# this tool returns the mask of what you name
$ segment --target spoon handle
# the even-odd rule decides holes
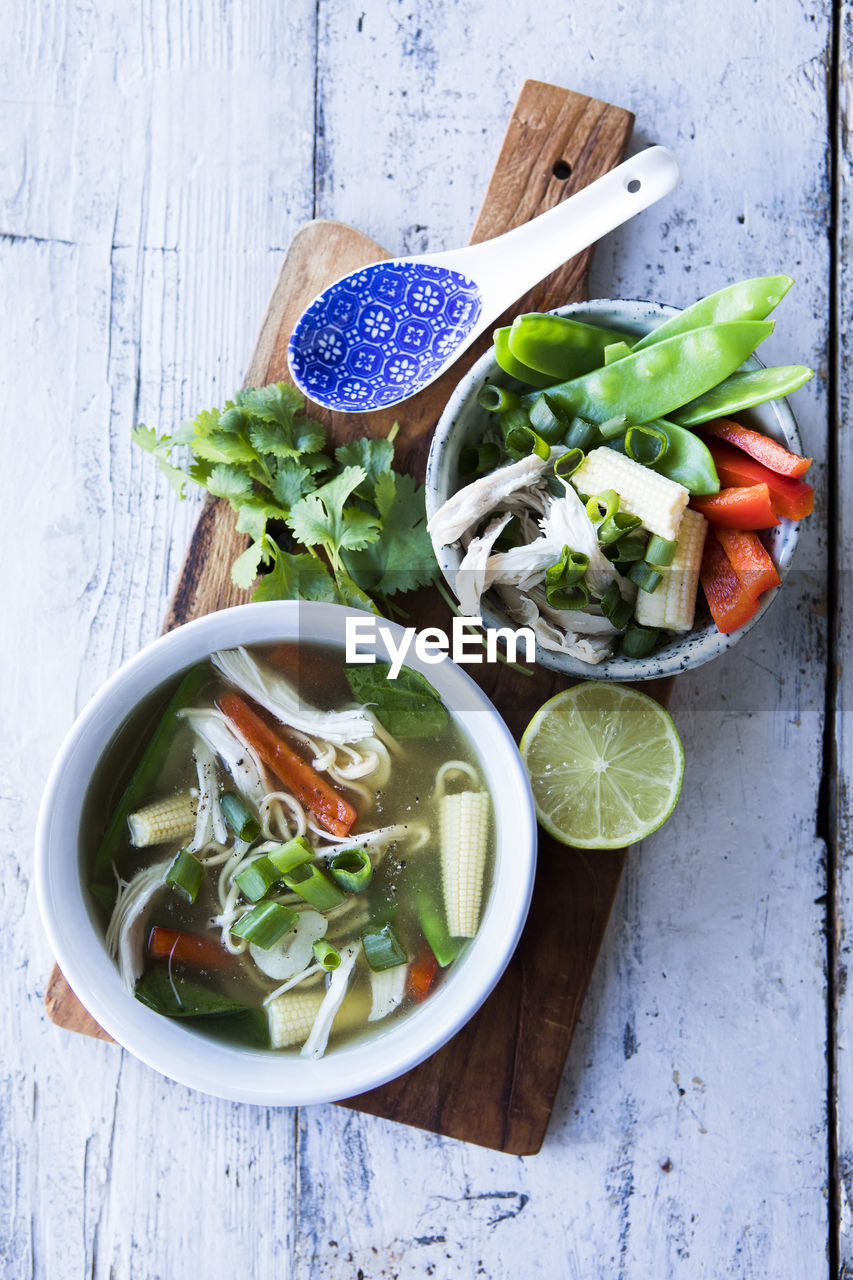
[[[680,170],[674,155],[664,146],[653,146],[624,162],[554,208],[525,224],[489,241],[459,251],[459,269],[475,280],[481,292],[484,315],[496,316],[534,285],[569,259],[673,190],[680,180]],[[453,268],[454,253],[441,254],[442,265]]]

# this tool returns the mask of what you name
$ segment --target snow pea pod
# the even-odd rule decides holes
[[[511,353],[520,362],[544,375],[563,381],[577,377],[604,364],[604,351],[606,346],[630,340],[626,334],[584,323],[567,316],[539,313],[529,313],[515,318],[510,329],[508,340]]]
[[[745,321],[724,323],[687,331],[641,351],[635,351],[609,366],[602,367],[573,380],[554,385],[548,391],[549,401],[569,417],[577,415],[593,423],[601,424],[622,413],[629,422],[644,423],[670,415],[673,410],[700,396],[736,370],[751,353],[773,330],[772,322]],[[522,405],[528,407],[542,392],[534,392],[522,397]]]
[[[495,329],[493,334],[495,359],[500,368],[506,373],[527,385],[542,388],[550,387],[558,379],[543,374],[524,364],[513,355],[509,345],[510,327]]]
[[[673,420],[683,426],[694,426],[721,417],[725,417],[795,391],[813,376],[813,370],[803,365],[788,365],[737,372],[670,415]]]
[[[664,322],[648,333],[633,347],[635,351],[645,349],[677,334],[716,323],[763,320],[778,304],[795,282],[787,274],[752,278],[733,284],[698,301]]]
[[[649,464],[650,469],[686,487],[692,495],[707,495],[719,492],[720,483],[711,453],[702,440],[692,432],[664,419],[659,419],[647,425],[662,433],[666,439],[666,449],[658,460]],[[607,443],[621,453],[626,454],[625,443],[627,432]]]

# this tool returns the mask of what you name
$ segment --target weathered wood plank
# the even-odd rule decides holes
[[[4,932],[0,943],[11,1022],[3,1047],[0,1255],[12,1276],[204,1274],[363,1275],[537,1275],[636,1280],[655,1276],[808,1277],[825,1274],[825,1156],[820,848],[813,841],[822,703],[822,541],[813,522],[790,597],[735,654],[681,683],[674,706],[691,764],[677,816],[629,864],[543,1153],[531,1161],[498,1156],[329,1108],[303,1112],[295,1147],[292,1112],[264,1113],[194,1097],[105,1045],[57,1035],[39,1013],[49,958],[36,917],[26,857],[42,779],[72,713],[120,660],[156,633],[197,509],[179,506],[124,442],[134,416],[165,425],[237,386],[288,233],[312,213],[314,5],[150,3],[135,20],[113,0],[92,9],[56,1],[8,9],[0,38],[5,55],[0,233],[1,298],[7,377],[0,393],[4,421],[26,429],[27,451],[8,455],[0,483],[9,625],[2,638],[10,732],[1,743]],[[344,4],[321,0],[316,213],[354,223],[391,250],[446,247],[465,240],[518,84],[530,74],[629,106],[638,116],[637,140],[671,144],[686,173],[669,213],[648,213],[598,246],[592,291],[686,302],[730,276],[783,268],[798,276],[771,353],[774,360],[812,358],[824,375],[827,301],[826,77],[831,12],[828,0],[767,0],[763,5],[623,4],[504,6],[497,38],[493,6]],[[794,398],[809,447],[822,457],[825,385]],[[197,1238],[185,1231],[188,1174],[212,1216]],[[851,1091],[842,1052],[840,1146],[848,1154]],[[849,876],[838,882],[849,915]]]

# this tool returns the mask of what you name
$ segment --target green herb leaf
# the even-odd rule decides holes
[[[287,514],[286,510],[277,504],[264,497],[262,493],[254,493],[239,504],[236,526],[238,532],[247,534],[257,540],[265,535],[267,520],[283,520]]]
[[[234,584],[243,589],[249,589],[258,575],[261,561],[268,558],[263,540],[254,541],[234,562],[231,571],[231,577]]]
[[[390,663],[377,663],[369,665],[348,666],[343,669],[355,699],[371,706],[380,722],[393,736],[400,738],[432,737],[442,733],[448,722],[448,714],[441,701],[440,695],[422,674],[404,666],[395,680],[389,679]]]
[[[308,546],[322,545],[329,553],[334,569],[338,569],[340,551],[344,549],[356,550],[375,540],[379,535],[381,524],[376,517],[353,507],[345,508],[346,500],[366,477],[362,467],[348,466],[336,477],[318,488],[314,494],[304,497],[291,511],[287,523],[296,538]]]
[[[437,566],[431,541],[426,526],[424,491],[410,476],[387,471],[378,476],[375,485],[375,501],[382,523],[382,538],[361,550],[347,552],[344,558],[347,569],[364,590],[373,591],[385,596],[412,590],[430,583],[434,578]]]
[[[207,477],[206,486],[213,495],[228,499],[235,507],[239,507],[242,501],[252,493],[252,483],[251,478],[245,470],[233,464],[217,463],[211,469]]]
[[[298,599],[328,602],[337,602],[337,593],[335,583],[322,561],[307,553],[292,554],[274,547],[272,567],[263,575],[252,597],[253,601],[262,601],[282,599]]]
[[[158,467],[177,493],[179,498],[184,498],[187,475],[185,471],[175,466],[169,461],[173,443],[170,437],[164,435],[158,438],[154,429],[141,424],[131,431],[133,441],[142,449],[154,457]]]
[[[315,489],[316,484],[311,471],[304,466],[302,457],[298,461],[291,456],[279,460],[272,481],[272,492],[279,503],[287,510],[294,506],[303,496]]]
[[[236,464],[258,462],[258,455],[251,443],[238,434],[215,428],[203,436],[193,437],[192,448],[195,456],[214,462],[232,463]]]
[[[373,501],[376,483],[379,477],[390,472],[394,458],[394,448],[390,438],[384,437],[376,439],[362,438],[344,443],[334,450],[336,459],[343,467],[354,466],[360,467],[365,472],[365,478],[356,489],[357,496]]]
[[[262,388],[246,390],[239,397],[240,407],[250,412],[254,421],[249,435],[261,452],[273,453],[279,456],[294,456],[321,450],[325,442],[325,432],[321,424],[303,414],[304,397],[290,385],[282,382]],[[263,424],[269,424],[272,430],[264,430]]]

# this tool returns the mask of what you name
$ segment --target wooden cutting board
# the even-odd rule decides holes
[[[622,870],[625,852],[589,853],[567,850],[540,832],[539,865],[530,916],[520,944],[502,980],[482,1009],[446,1047],[404,1077],[342,1105],[510,1153],[533,1154],[540,1148]],[[631,113],[586,96],[529,80],[520,93],[470,242],[483,241],[532,219],[614,167],[624,156],[633,123]],[[244,384],[252,387],[287,378],[286,346],[293,324],[308,302],[329,283],[352,269],[391,256],[360,232],[334,221],[315,221],[300,229],[286,255]],[[201,513],[164,625],[164,631],[214,610],[245,602],[249,595],[231,585],[230,566],[246,542],[234,529],[234,515],[226,503],[209,498]],[[422,480],[432,433],[453,386],[489,343],[487,336],[426,391],[395,409],[364,415],[340,415],[309,405],[309,412],[326,423],[332,444],[363,435],[386,434],[393,420],[400,420],[396,463]],[[471,668],[517,738],[540,703],[571,682],[540,667],[531,679],[499,665]],[[512,312],[539,310],[586,298],[591,249],[567,263],[519,302]],[[83,1008],[55,966],[45,998],[48,1014],[59,1026],[105,1039],[111,1039]],[[406,599],[414,623],[448,623],[448,611],[432,589]],[[664,702],[671,682],[661,681],[643,687]]]

